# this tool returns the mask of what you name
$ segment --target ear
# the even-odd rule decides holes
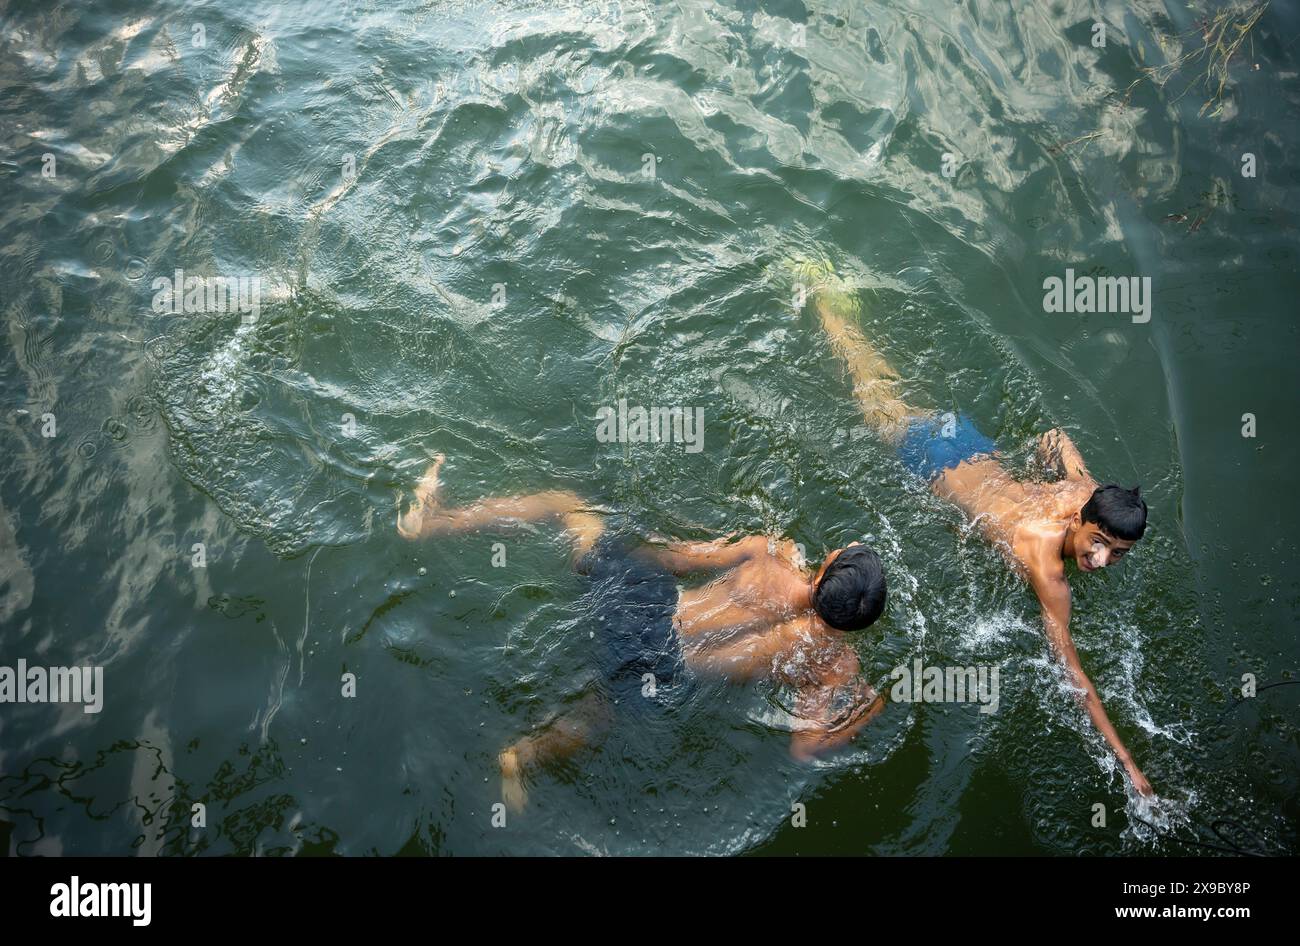
[[[1074,530],[1078,530],[1082,525],[1081,512],[1076,511],[1071,520],[1071,526]]]

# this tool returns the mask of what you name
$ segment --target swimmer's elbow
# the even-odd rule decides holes
[[[827,729],[818,729],[793,732],[789,746],[790,755],[797,762],[807,763],[815,761],[820,757],[841,747],[848,739],[839,737]]]
[[[806,763],[817,760],[820,740],[815,738],[810,738],[806,733],[794,733],[789,744],[789,751],[792,758],[795,762]]]

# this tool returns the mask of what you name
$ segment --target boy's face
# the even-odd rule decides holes
[[[1082,523],[1080,515],[1075,514],[1076,531],[1074,543],[1075,561],[1080,570],[1086,572],[1096,571],[1122,559],[1136,543],[1131,541],[1116,538],[1106,533],[1095,523]]]

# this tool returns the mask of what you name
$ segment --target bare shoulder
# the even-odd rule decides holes
[[[1050,567],[1051,562],[1059,560],[1059,551],[1065,535],[1066,523],[1051,515],[1038,503],[1026,503],[1014,523],[1010,545],[1015,557],[1022,568],[1023,577],[1030,578]]]
[[[766,535],[756,534],[744,537],[741,541],[746,552],[753,557],[758,558],[771,554],[775,540]]]
[[[793,540],[759,535],[747,537],[744,541],[747,554],[747,566],[757,570],[780,569],[787,570],[792,566],[800,568],[804,565],[801,548]]]
[[[803,568],[806,564],[802,548],[799,544],[788,538],[773,539],[768,547],[769,553],[778,559],[799,568]]]
[[[719,581],[735,594],[743,591],[758,592],[768,587],[780,576],[788,575],[794,566],[793,557],[797,556],[798,551],[793,542],[772,539],[766,536],[756,535],[737,540],[736,546],[741,555]]]
[[[1064,566],[1060,552],[1066,531],[1066,523],[1058,520],[1043,519],[1025,521],[1017,530],[1014,549],[1024,577],[1036,586],[1049,584],[1057,580],[1064,581]]]
[[[1098,484],[1090,475],[1086,475],[1063,479],[1055,482],[1042,484],[1042,488],[1049,490],[1057,500],[1058,504],[1068,508],[1071,512],[1076,511],[1088,500],[1096,489]]]
[[[733,562],[738,566],[760,562],[765,558],[770,541],[767,536],[754,534],[737,537],[726,537],[714,541],[721,547],[728,551]]]

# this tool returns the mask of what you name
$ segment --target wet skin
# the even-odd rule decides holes
[[[933,493],[958,505],[1007,558],[1014,570],[1028,581],[1040,601],[1045,633],[1055,656],[1062,662],[1091,720],[1106,739],[1140,795],[1155,794],[1109,719],[1094,686],[1084,671],[1069,631],[1071,595],[1064,564],[1070,560],[1085,574],[1121,561],[1135,543],[1108,535],[1092,523],[1083,523],[1080,512],[1097,487],[1074,443],[1064,431],[1056,429],[1041,436],[1038,448],[1039,461],[1061,478],[1053,482],[1023,482],[1012,475],[994,455],[977,456],[941,473],[930,485]],[[843,362],[853,382],[853,392],[867,423],[888,443],[898,444],[913,418],[933,416],[933,412],[906,403],[899,394],[897,374],[864,337],[854,318],[858,310],[856,298],[830,281],[829,288],[816,291],[813,305],[833,350]]]
[[[812,606],[812,591],[841,550],[832,551],[815,574],[801,564],[795,542],[755,535],[702,542],[678,541],[656,537],[632,553],[678,576],[705,580],[680,592],[673,619],[687,664],[693,671],[743,681],[766,678],[795,690],[790,753],[803,761],[845,745],[883,709],[883,700],[860,675],[860,666],[848,633],[833,628],[820,618]],[[415,489],[413,502],[397,519],[397,532],[409,541],[547,521],[560,527],[573,544],[571,562],[577,568],[604,532],[604,518],[573,492],[557,490],[519,496],[485,498],[467,506],[449,507],[439,502],[440,471],[446,458],[438,454]],[[598,739],[614,720],[603,694],[592,691],[575,708],[504,749],[499,758],[503,797],[512,809],[521,810],[527,801],[524,777],[527,769],[566,757]]]

